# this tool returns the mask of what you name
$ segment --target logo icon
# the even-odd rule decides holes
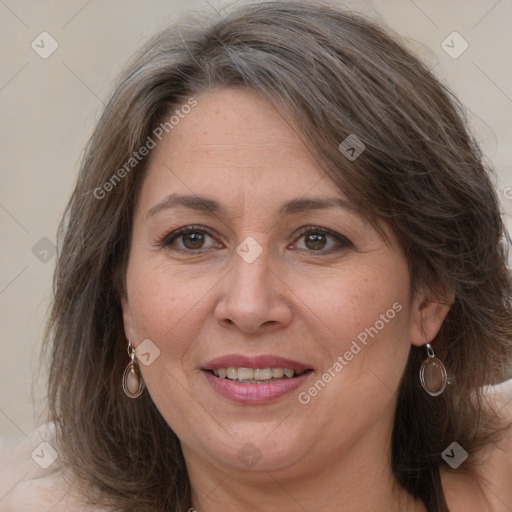
[[[456,442],[452,442],[442,453],[442,457],[453,469],[457,469],[468,457],[468,453]]]
[[[441,44],[441,48],[453,59],[457,59],[466,51],[469,46],[468,42],[457,32],[455,31],[450,34],[443,40]]]
[[[42,263],[46,263],[51,260],[54,256],[56,252],[56,247],[51,240],[46,237],[42,237],[32,248],[32,252]]]
[[[351,134],[346,137],[338,147],[339,151],[350,161],[354,161],[364,152],[366,148],[363,142],[355,134]]]
[[[237,456],[247,467],[251,467],[255,465],[262,457],[261,451],[257,449],[255,445],[251,443],[247,443],[238,451]]]
[[[31,44],[32,49],[43,59],[49,58],[57,49],[59,45],[57,41],[47,32],[44,31],[34,39]]]
[[[236,251],[239,255],[247,263],[251,263],[255,261],[259,257],[263,251],[263,249],[253,237],[249,236],[240,243],[236,249]]]
[[[136,348],[136,355],[139,361],[146,366],[151,365],[160,355],[160,351],[158,347],[149,339],[144,339]]]
[[[31,454],[32,459],[43,469],[46,469],[52,465],[58,457],[56,450],[47,442],[43,442],[37,446],[37,447]]]

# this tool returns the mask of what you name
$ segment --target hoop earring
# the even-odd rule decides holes
[[[431,345],[427,342],[426,346],[428,357],[424,360],[420,370],[420,380],[423,388],[430,396],[437,396],[443,393],[447,386],[448,380],[446,369],[442,362],[435,356],[434,351]]]
[[[122,382],[124,393],[130,398],[135,399],[141,395],[145,386],[138,364],[135,359],[135,350],[129,340],[128,349],[128,354],[131,359],[124,372]]]

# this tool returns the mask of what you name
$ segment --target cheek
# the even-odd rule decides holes
[[[130,295],[130,308],[133,315],[136,344],[148,338],[158,349],[158,356],[147,367],[143,364],[139,365],[147,390],[156,406],[171,427],[182,435],[186,433],[187,427],[182,425],[181,413],[177,415],[175,411],[187,411],[190,406],[190,380],[192,372],[192,365],[183,363],[189,360],[198,339],[207,314],[207,291],[213,287],[202,279],[179,276],[173,269],[161,265],[155,266],[149,265],[147,259],[141,258],[139,265],[133,265],[128,274],[128,288]]]
[[[323,366],[319,378],[329,382],[325,398],[336,407],[345,408],[351,403],[357,410],[357,403],[363,400],[371,402],[376,395],[381,397],[383,405],[393,398],[393,394],[398,386],[406,363],[410,345],[408,337],[410,319],[409,298],[409,281],[404,269],[397,265],[395,269],[390,264],[388,273],[383,272],[384,266],[374,273],[369,266],[365,270],[351,272],[342,283],[342,288],[331,286],[329,293],[331,299],[329,307],[320,309],[323,313],[322,318],[329,327],[329,338],[324,345]]]
[[[342,340],[344,347],[361,334],[359,339],[364,342],[365,335],[373,339],[370,333],[384,337],[392,332],[397,336],[400,332],[402,338],[406,336],[409,319],[408,306],[409,302],[408,277],[401,265],[396,265],[395,269],[390,264],[387,268],[383,266],[376,268],[362,266],[347,273],[335,284],[330,285],[327,292],[318,303],[318,308],[334,336]]]
[[[160,364],[170,367],[175,371],[178,364],[186,353],[193,345],[208,313],[207,308],[208,294],[212,289],[216,281],[202,274],[202,276],[179,273],[165,265],[152,266],[142,257],[128,269],[128,285],[130,304],[134,324],[135,344],[149,338],[161,352]]]

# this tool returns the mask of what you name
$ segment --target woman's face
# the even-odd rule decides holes
[[[357,445],[370,454],[389,441],[397,392],[411,343],[420,345],[432,339],[444,316],[418,298],[411,299],[407,262],[389,228],[387,244],[326,175],[291,128],[270,105],[253,91],[223,88],[196,96],[197,103],[152,150],[149,168],[136,206],[127,276],[127,295],[123,299],[125,330],[133,345],[144,344],[137,354],[144,380],[152,399],[180,440],[188,464],[195,460],[226,469],[275,471],[281,475],[317,470],[341,459]]]

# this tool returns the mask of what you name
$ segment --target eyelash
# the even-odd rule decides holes
[[[324,228],[313,226],[309,226],[301,229],[297,240],[308,234],[321,234],[329,236],[333,238],[337,241],[338,246],[330,249],[321,249],[317,250],[305,249],[301,249],[312,253],[327,254],[338,251],[344,248],[353,248],[353,245],[347,238],[332,231]],[[183,227],[168,234],[158,243],[163,248],[169,248],[176,239],[186,234],[198,232],[210,236],[211,238],[215,238],[210,231],[202,226],[191,225]],[[190,253],[201,253],[211,249],[190,249],[174,248],[173,250]]]

